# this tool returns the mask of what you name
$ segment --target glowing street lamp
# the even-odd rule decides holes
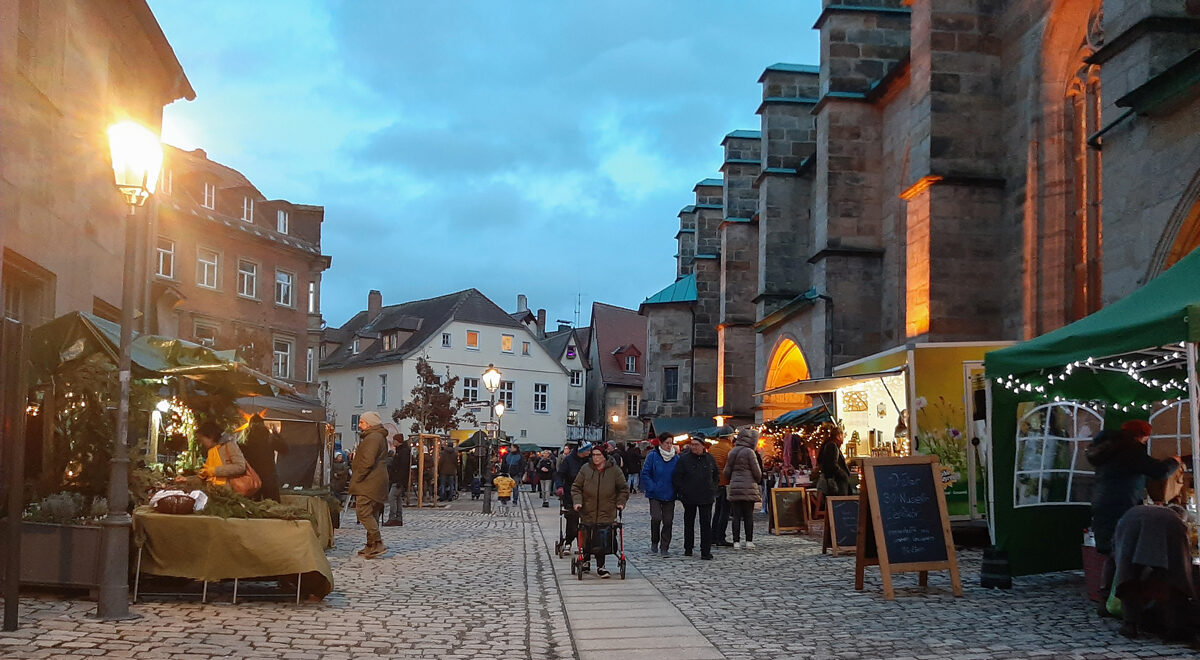
[[[495,368],[494,364],[489,364],[488,368],[481,376],[484,385],[490,393],[489,417],[494,420],[503,415],[504,409],[504,403],[495,401],[495,394],[501,382],[501,372]],[[484,460],[489,469],[488,475],[484,476],[482,466],[479,469],[481,479],[485,479],[482,513],[487,514],[492,513],[491,500],[491,480],[486,477],[490,477],[492,441],[489,437],[484,452]],[[499,424],[497,420],[493,433],[498,437]]]
[[[129,409],[131,378],[131,346],[135,299],[135,272],[138,243],[137,211],[155,191],[162,165],[163,155],[160,138],[150,130],[132,121],[124,121],[109,127],[108,133],[115,184],[129,206],[128,220],[125,225],[125,249],[119,348],[120,352],[118,373],[120,388],[114,443],[110,465],[109,512],[102,521],[102,562],[97,609],[97,617],[104,620],[130,619],[128,588],[128,546],[132,522],[128,512],[128,451]]]

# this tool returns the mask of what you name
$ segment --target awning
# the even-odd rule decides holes
[[[761,396],[790,393],[807,394],[831,392],[858,382],[891,376],[904,372],[906,366],[899,366],[889,369],[876,372],[843,376],[800,380],[787,385],[755,393],[754,396]]]
[[[828,407],[821,405],[790,411],[772,420],[765,422],[764,426],[768,428],[796,427],[808,424],[817,424],[833,421]]]
[[[655,436],[662,433],[667,433],[673,436],[688,433],[700,429],[713,427],[713,417],[661,417],[653,419],[650,423]]]
[[[279,421],[326,422],[326,412],[324,407],[318,399],[297,394],[293,395],[282,394],[274,397],[262,396],[238,398],[236,402],[240,409],[250,414],[258,414],[265,419]]]

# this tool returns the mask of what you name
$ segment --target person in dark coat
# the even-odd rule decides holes
[[[403,526],[402,508],[407,496],[409,480],[411,457],[411,449],[401,433],[393,434],[392,443],[393,451],[387,466],[388,476],[390,486],[388,495],[389,509],[389,517],[383,526]]]
[[[817,490],[826,497],[835,496],[843,496],[851,494],[850,472],[841,449],[842,434],[841,430],[835,427],[832,432],[825,440],[820,447],[817,459],[820,474],[816,486]]]
[[[344,504],[347,494],[347,490],[350,478],[350,470],[343,453],[339,452],[334,455],[331,467],[331,475],[330,488],[331,492],[338,500]]]
[[[556,491],[560,499],[560,504],[565,520],[565,545],[569,546],[577,539],[579,518],[575,512],[573,499],[571,493],[571,488],[579,472],[590,460],[590,455],[593,450],[593,445],[589,442],[583,442],[572,452],[560,460],[556,476],[557,487]]]
[[[542,499],[544,508],[549,508],[549,497],[553,484],[556,466],[549,450],[542,451],[536,462],[534,468],[534,479]]]
[[[259,500],[268,499],[278,501],[280,497],[280,486],[276,470],[276,452],[283,454],[287,452],[287,446],[278,435],[271,432],[260,415],[255,414],[250,419],[245,442],[241,449],[246,460],[261,479],[262,486],[253,499]]]
[[[1151,424],[1143,420],[1131,420],[1124,423],[1119,431],[1105,430],[1096,436],[1086,451],[1086,457],[1095,469],[1092,503],[1092,527],[1098,552],[1106,557],[1101,583],[1103,593],[1108,593],[1111,588],[1115,567],[1112,551],[1112,538],[1118,522],[1126,512],[1143,501],[1146,495],[1146,478],[1158,480],[1165,479],[1179,469],[1181,461],[1177,456],[1160,460],[1149,457],[1145,444],[1152,432]]]
[[[451,444],[443,447],[438,458],[437,468],[438,478],[438,501],[447,501],[455,499],[458,489],[457,479],[458,469],[458,452]]]
[[[588,525],[587,530],[593,530],[598,526],[611,525],[626,505],[629,494],[626,478],[614,461],[607,458],[600,450],[595,450],[591,453],[589,463],[581,468],[571,487],[573,507],[582,520]],[[594,555],[597,567],[597,577],[608,578],[610,574],[605,568],[606,553],[598,550]],[[593,538],[584,544],[587,549],[594,548],[597,541]]]
[[[517,445],[514,444],[509,446],[508,453],[505,457],[504,462],[504,472],[513,479],[517,483],[517,487],[513,490],[513,503],[516,504],[519,500],[519,493],[520,485],[523,481],[526,474],[528,463],[526,459],[519,449]]]
[[[690,439],[687,451],[678,460],[672,479],[676,497],[684,504],[684,556],[692,556],[695,543],[695,522],[698,514],[700,518],[700,538],[701,560],[712,560],[711,548],[713,540],[711,523],[713,503],[717,496],[719,484],[719,472],[715,459],[707,453],[704,438],[695,436]]]
[[[738,548],[740,537],[739,522],[745,529],[745,541],[739,546],[743,549],[754,549],[753,536],[753,524],[754,506],[761,498],[759,484],[762,480],[762,471],[756,449],[757,441],[756,435],[750,428],[743,428],[738,431],[734,447],[728,455],[723,473],[728,480],[727,497],[730,504],[732,527],[733,547]]]
[[[640,488],[640,474],[643,463],[643,455],[637,443],[630,442],[625,448],[623,455],[622,467],[623,471],[627,476],[628,485],[631,493],[639,492]]]

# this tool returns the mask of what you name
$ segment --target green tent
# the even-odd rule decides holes
[[[802,426],[808,424],[819,424],[825,422],[833,422],[832,417],[827,406],[823,405],[819,405],[808,408],[793,410],[783,414],[772,420],[765,422],[764,426],[769,430],[773,429]]]
[[[1083,319],[1037,338],[986,354],[985,367],[991,398],[989,417],[992,443],[988,458],[990,480],[989,515],[994,543],[1008,554],[1014,576],[1080,567],[1082,530],[1090,525],[1090,495],[1092,470],[1082,452],[1100,425],[1112,426],[1133,418],[1147,419],[1155,412],[1190,401],[1192,441],[1193,467],[1200,458],[1196,410],[1196,344],[1200,339],[1200,252],[1198,248],[1157,278],[1125,298]]]

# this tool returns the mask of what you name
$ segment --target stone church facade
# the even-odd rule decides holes
[[[798,405],[795,400],[753,394],[801,378],[829,375],[834,366],[910,343],[1019,340],[1046,333],[1131,293],[1200,243],[1200,2],[1115,0],[827,0],[814,28],[820,32],[820,66],[775,64],[761,74],[760,131],[736,131],[726,136],[720,209],[712,209],[713,179],[697,187],[696,204],[681,212],[678,276],[695,278],[696,301],[645,304],[652,347],[658,334],[680,333],[675,324],[683,308],[693,312],[694,378],[692,411],[746,421],[768,419]],[[666,414],[653,371],[647,375],[646,413]],[[715,347],[715,360],[699,359]]]

